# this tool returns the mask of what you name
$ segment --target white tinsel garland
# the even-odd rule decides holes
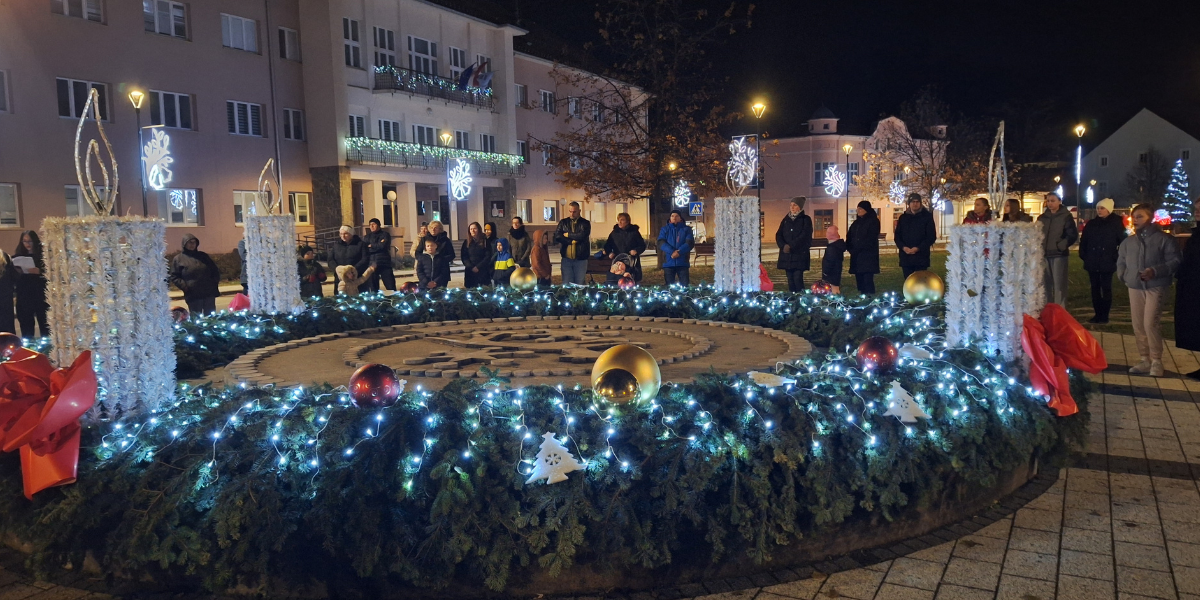
[[[992,223],[951,226],[948,248],[946,305],[947,342],[952,346],[978,345],[984,352],[1012,359],[1020,355],[1023,314],[1038,316],[1045,301],[1043,282],[1040,272],[1042,227],[1036,223]]]
[[[140,217],[94,217],[46,218],[42,224],[45,255],[48,299],[54,362],[61,366],[69,365],[82,351],[92,350],[99,387],[96,405],[85,415],[89,420],[112,419],[130,412],[151,412],[174,397],[176,364],[166,277],[165,221]]]
[[[295,228],[293,215],[250,215],[245,218],[247,285],[253,311],[263,313],[298,312],[304,308],[300,293],[295,248]]]
[[[761,239],[759,220],[759,203],[757,198],[752,196],[720,197],[715,199],[715,211],[714,286],[719,290],[730,290],[739,292],[760,290],[760,255]]]

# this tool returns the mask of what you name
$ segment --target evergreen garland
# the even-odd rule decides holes
[[[711,318],[783,328],[835,349],[788,368],[791,388],[762,388],[743,378],[709,374],[688,383],[666,385],[651,406],[610,406],[586,390],[538,386],[515,390],[502,379],[457,379],[438,392],[410,390],[392,407],[378,411],[354,408],[339,389],[190,389],[175,406],[143,422],[125,422],[85,428],[78,482],[24,500],[17,456],[0,456],[0,532],[33,544],[30,565],[40,569],[81,561],[90,550],[107,572],[150,575],[164,582],[196,577],[213,592],[239,585],[276,593],[316,582],[382,591],[401,587],[483,586],[498,591],[542,571],[555,576],[583,561],[602,569],[655,568],[742,558],[768,562],[781,546],[808,536],[832,535],[847,521],[885,522],[948,498],[966,498],[1037,456],[1053,462],[1086,436],[1088,383],[1080,373],[1071,375],[1080,415],[1059,419],[1009,374],[973,349],[944,350],[931,361],[905,361],[892,376],[878,378],[856,372],[852,349],[868,335],[883,335],[897,342],[933,343],[941,333],[940,306],[907,307],[893,297],[854,300],[786,294],[740,295],[650,290],[628,293],[591,289],[539,293],[451,291],[448,295],[319,300],[296,318],[225,314],[178,327],[180,367],[198,371],[257,346],[319,333],[383,324],[532,314],[623,313]],[[554,432],[587,467],[559,485],[523,484],[542,432]],[[909,426],[883,416],[889,381],[897,378],[932,417]]]

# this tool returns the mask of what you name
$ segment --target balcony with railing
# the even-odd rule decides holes
[[[456,80],[393,66],[380,66],[375,69],[374,91],[378,92],[405,93],[439,99],[484,110],[495,111],[496,103],[491,89],[483,89],[470,86],[462,87]]]
[[[351,163],[446,172],[448,159],[467,158],[472,164],[473,174],[506,178],[524,177],[524,158],[520,155],[477,151],[358,137],[347,137],[346,142],[346,160]]]

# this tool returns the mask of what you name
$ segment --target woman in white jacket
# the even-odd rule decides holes
[[[1145,204],[1134,207],[1132,214],[1136,233],[1122,241],[1118,249],[1117,276],[1128,288],[1132,322],[1141,362],[1129,369],[1130,374],[1148,374],[1155,377],[1163,377],[1164,369],[1161,361],[1163,348],[1160,319],[1163,298],[1181,261],[1181,257],[1176,241],[1153,222],[1153,210]]]

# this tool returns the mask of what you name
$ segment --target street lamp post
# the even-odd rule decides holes
[[[761,196],[763,164],[761,154],[761,119],[767,106],[761,101],[752,105],[752,111],[756,119],[756,156],[757,160],[756,185],[758,198],[761,207]]]
[[[137,129],[138,145],[138,161],[140,165],[141,178],[140,176],[141,195],[143,206],[143,217],[148,216],[148,208],[146,188],[145,162],[142,158],[141,154],[143,150],[142,135],[142,128],[140,124],[140,111],[145,97],[144,93],[138,90],[133,90],[127,95],[135,111],[135,120]]]
[[[1077,150],[1075,176],[1077,185],[1076,202],[1077,207],[1081,206],[1080,199],[1081,188],[1082,154],[1082,138],[1086,131],[1084,126],[1081,124],[1075,127],[1074,131],[1079,139]]]
[[[852,144],[847,143],[843,145],[842,149],[846,157],[845,163],[846,175],[846,183],[844,196],[846,203],[844,214],[849,215],[849,192],[851,183],[849,169],[848,167],[849,157],[853,149]]]

